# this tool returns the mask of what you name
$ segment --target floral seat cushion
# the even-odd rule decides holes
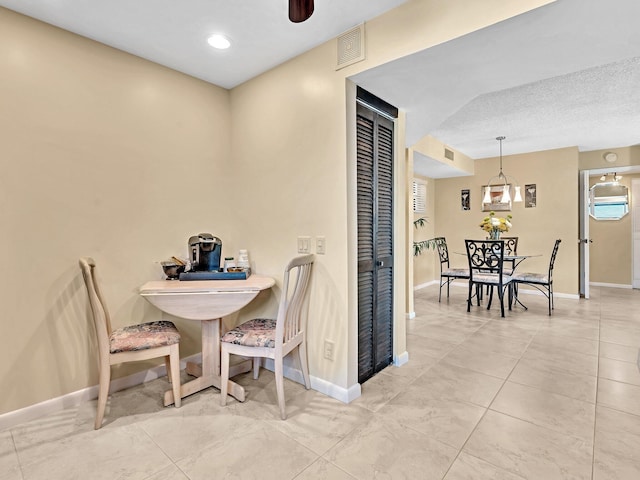
[[[496,285],[500,283],[500,279],[498,274],[494,273],[482,273],[480,274],[476,274],[473,278],[474,282],[486,284],[496,284]],[[512,281],[512,277],[503,274],[502,281],[503,285]]]
[[[180,341],[180,335],[177,329],[173,323],[169,321],[155,321],[142,324],[127,326],[113,331],[109,338],[110,346],[110,353],[116,353],[130,351],[135,351],[176,344]]]
[[[469,271],[468,269],[460,268],[448,268],[443,270],[441,275],[444,276],[452,277],[465,278],[469,278]]]
[[[224,334],[221,340],[223,342],[254,347],[260,347],[275,348],[275,337],[276,319],[264,319],[260,318],[248,321],[238,326]]]
[[[522,273],[517,273],[513,276],[513,280],[524,283],[549,284],[549,277],[547,274],[533,273],[524,272]]]

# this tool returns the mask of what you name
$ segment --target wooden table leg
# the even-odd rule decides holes
[[[211,320],[201,321],[202,348],[202,364],[201,366],[191,362],[187,363],[187,373],[199,377],[182,385],[180,389],[182,398],[212,386],[219,389],[221,384],[220,369],[220,319],[215,319]],[[230,380],[228,382],[228,394],[242,402],[245,400],[245,392],[242,386]],[[164,406],[174,403],[174,399],[172,390],[167,390],[164,396]],[[242,368],[237,368],[236,375],[244,371],[248,371],[244,365]]]

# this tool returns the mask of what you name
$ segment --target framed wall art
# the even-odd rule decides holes
[[[483,200],[482,207],[482,211],[511,211],[512,207],[512,203],[510,199],[508,202],[502,202],[505,185],[486,185],[482,187],[481,193],[481,197]],[[488,188],[490,201],[489,203],[485,203],[485,195]],[[511,185],[507,184],[506,186],[510,191]]]
[[[471,210],[470,205],[470,190],[468,189],[462,189],[461,192],[461,209],[464,211]]]
[[[532,208],[536,207],[537,195],[537,189],[536,184],[525,185],[525,208]]]

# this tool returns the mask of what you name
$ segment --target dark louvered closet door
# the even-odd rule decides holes
[[[359,336],[358,345],[359,383],[363,382],[387,366],[392,362],[393,346],[393,285],[392,281],[393,245],[393,121],[359,104],[357,114],[357,161],[358,233],[358,269],[359,295],[358,305]]]

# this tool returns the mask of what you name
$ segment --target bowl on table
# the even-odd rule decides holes
[[[161,263],[163,270],[165,274],[169,280],[174,280],[179,278],[180,273],[184,272],[186,265],[178,263],[174,261],[162,261]]]

